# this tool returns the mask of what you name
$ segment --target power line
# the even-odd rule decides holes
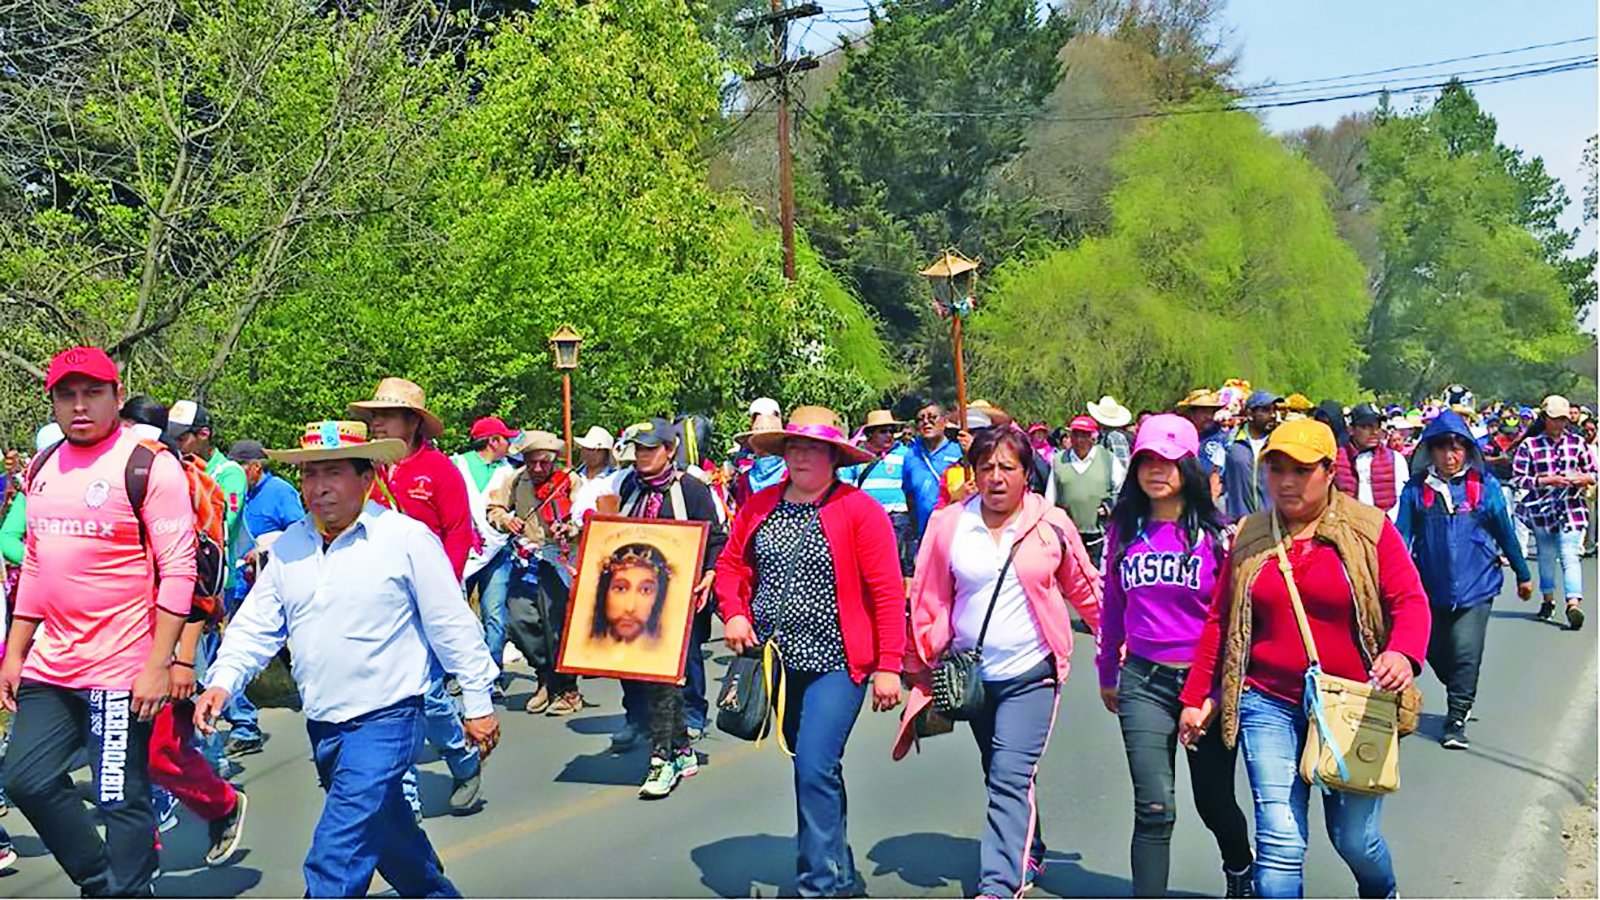
[[[1323,84],[1357,78],[1388,74],[1487,58],[1512,55],[1533,50],[1552,48],[1586,42],[1596,42],[1596,35],[1531,45],[1515,48],[1455,57],[1429,62],[1354,73],[1344,75],[1284,82],[1277,82],[1270,84],[1273,89],[1300,85]]]
[[[1537,68],[1471,78],[1454,78],[1422,84],[1378,87],[1364,90],[1293,99],[1273,99],[1271,94],[1256,97],[1254,102],[1135,111],[1122,113],[1104,112],[1118,107],[1101,107],[1102,113],[1090,115],[1058,115],[1038,111],[989,109],[879,111],[885,114],[904,118],[997,119],[1021,119],[1058,122],[1091,122],[1162,118],[1173,116],[1222,113],[1293,107],[1374,97],[1387,93],[1412,93],[1440,89],[1453,82],[1466,86],[1490,85],[1593,68],[1598,64],[1595,56],[1587,56]]]

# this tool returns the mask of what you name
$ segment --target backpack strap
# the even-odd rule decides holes
[[[27,481],[30,485],[44,465],[55,453],[65,441],[64,439],[52,444],[36,455],[27,471]]]
[[[125,466],[124,479],[126,492],[136,520],[141,548],[146,547],[148,537],[142,512],[143,506],[147,495],[150,471],[154,462],[156,450],[142,440],[132,450]]]

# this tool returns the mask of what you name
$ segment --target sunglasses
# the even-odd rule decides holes
[[[920,413],[916,417],[917,423],[932,422],[937,422],[942,420],[944,416],[940,414]]]

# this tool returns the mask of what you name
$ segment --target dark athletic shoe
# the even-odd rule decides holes
[[[228,861],[236,851],[240,842],[247,809],[247,798],[244,792],[236,790],[236,806],[232,813],[220,819],[208,823],[210,842],[210,846],[205,856],[206,866],[219,866]]]
[[[1470,745],[1466,733],[1466,724],[1464,720],[1459,718],[1451,718],[1447,722],[1441,742],[1443,748],[1461,750],[1468,749]]]
[[[1576,603],[1569,603],[1566,608],[1566,617],[1569,630],[1576,631],[1581,630],[1585,617],[1580,605]]]

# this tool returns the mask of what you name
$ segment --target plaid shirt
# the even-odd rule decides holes
[[[1511,487],[1527,491],[1517,510],[1518,517],[1533,529],[1554,531],[1585,530],[1588,522],[1588,511],[1583,488],[1540,485],[1536,482],[1542,477],[1555,474],[1572,475],[1595,472],[1595,461],[1587,444],[1579,434],[1569,430],[1554,442],[1543,433],[1530,436],[1519,445],[1513,458]]]

